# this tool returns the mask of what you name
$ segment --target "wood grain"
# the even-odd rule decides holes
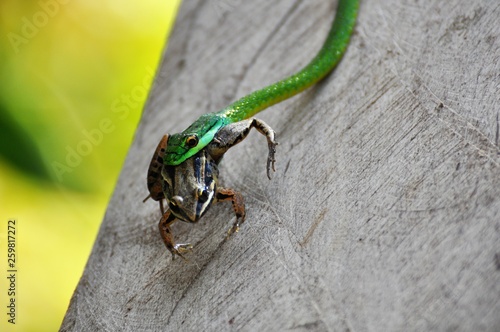
[[[317,331],[377,331],[426,330],[493,331],[500,329],[500,4],[492,0],[465,1],[381,0],[363,1],[352,42],[337,70],[316,87],[259,115],[278,132],[277,170],[270,182],[265,175],[266,142],[256,133],[229,152],[221,165],[222,184],[243,192],[247,206],[247,220],[238,234],[226,241],[224,237],[234,218],[230,204],[216,204],[198,225],[175,224],[177,240],[195,245],[189,262],[172,261],[156,230],[160,212],[156,202],[141,203],[146,194],[146,171],[152,154],[163,134],[181,131],[204,112],[215,111],[249,92],[299,70],[321,46],[333,16],[336,1],[184,0],[138,129],[85,270],[72,299],[61,331],[232,331],[312,330]]]

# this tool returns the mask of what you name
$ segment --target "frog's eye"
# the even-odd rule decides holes
[[[186,143],[188,147],[192,148],[196,146],[198,144],[199,140],[197,136],[198,135],[191,135],[186,138]]]
[[[167,203],[169,203],[169,207],[174,213],[174,214],[179,212],[180,210],[180,206],[181,206],[183,202],[183,198],[179,196],[175,196]]]
[[[205,203],[210,197],[210,194],[208,190],[206,189],[199,189],[198,192],[198,199],[201,203]]]

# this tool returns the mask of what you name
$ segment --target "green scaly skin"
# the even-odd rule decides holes
[[[301,92],[315,84],[327,75],[338,64],[346,49],[355,24],[360,0],[339,0],[336,15],[327,38],[321,49],[313,60],[300,71],[284,79],[262,89],[255,91],[217,112],[204,114],[199,118],[184,131],[170,136],[164,158],[164,164],[173,166],[178,165],[197,153],[209,144],[220,129],[229,124],[241,121],[252,117],[259,112],[273,105],[291,97]]]

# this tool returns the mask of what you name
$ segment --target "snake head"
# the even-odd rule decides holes
[[[228,119],[223,115],[215,113],[209,113],[201,116],[191,125],[181,133],[171,135],[168,140],[168,145],[164,157],[164,165],[177,166],[203,149],[211,142],[218,131],[228,123]]]

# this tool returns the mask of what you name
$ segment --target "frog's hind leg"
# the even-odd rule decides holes
[[[147,187],[150,194],[142,201],[144,202],[151,197],[154,200],[159,202],[160,209],[163,216],[165,212],[163,204],[163,200],[165,197],[162,188],[162,181],[161,172],[163,165],[163,159],[168,140],[168,135],[164,135],[160,141],[151,160],[147,175]]]
[[[254,118],[251,119],[245,120],[229,124],[221,128],[217,133],[213,140],[208,147],[210,155],[218,162],[226,151],[246,138],[249,133],[251,128],[255,128],[256,130],[267,138],[269,153],[268,151],[267,166],[267,175],[270,180],[271,169],[275,172],[275,159],[274,155],[278,144],[275,140],[275,132],[271,127],[261,120]]]

